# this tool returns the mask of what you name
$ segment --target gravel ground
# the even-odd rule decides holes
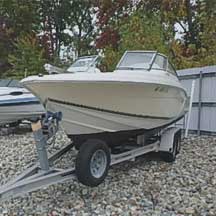
[[[143,215],[173,216],[176,215],[181,216],[186,215],[199,216],[216,215],[216,137],[210,137],[204,136],[198,137],[192,136],[182,142],[182,149],[176,160],[173,164],[168,164],[160,160],[157,155],[153,154],[140,157],[134,162],[126,162],[112,167],[104,183],[95,188],[89,188],[78,183],[76,179],[50,186],[42,190],[30,193],[21,197],[0,203],[0,215],[47,215],[51,216],[58,215]],[[33,136],[30,132],[24,135],[20,135],[0,136],[0,143],[1,147],[0,156],[0,184],[3,184],[26,168],[32,165],[36,160],[36,154]],[[71,150],[60,160],[55,164],[61,167],[71,167],[75,151]],[[49,152],[53,152],[58,149],[69,141],[63,133],[59,133],[57,138],[56,145],[49,148]]]

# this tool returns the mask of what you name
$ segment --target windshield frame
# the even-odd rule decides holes
[[[126,51],[121,58],[116,67],[116,70],[123,70],[127,69],[134,70],[150,70],[155,58],[156,58],[157,52],[155,51],[141,51],[137,50],[139,51]],[[120,65],[125,57],[128,53],[148,53],[153,54],[152,58],[149,64],[149,67],[147,68],[131,67],[124,67],[120,66]]]
[[[164,57],[166,60],[166,69],[165,70],[166,72],[171,74],[177,77],[178,79],[178,75],[175,68],[166,55],[162,54],[157,52],[155,57],[156,59],[157,55]],[[156,70],[162,70],[165,71],[161,68],[152,68],[153,64],[155,60],[155,58],[152,63],[151,68],[149,70],[153,69]],[[172,68],[174,72],[173,74],[169,69],[169,65],[171,65]]]
[[[70,68],[76,69],[77,68],[81,68],[86,69],[82,71],[83,72],[87,71],[92,67],[96,67],[96,65],[99,60],[99,55],[92,55],[90,56],[82,56],[77,58],[73,63],[74,64],[72,64],[68,67],[66,71],[68,71],[70,73],[68,70]],[[75,66],[75,67],[73,66],[77,61],[85,59],[87,59],[85,60],[89,59],[91,58],[92,60],[88,65],[84,66]],[[78,71],[80,72],[82,72],[80,71]]]
[[[74,64],[80,60],[85,60],[92,59],[90,63],[88,65],[84,66],[74,66],[77,67],[89,67],[95,63],[98,57],[97,55],[93,55],[91,56],[84,56],[77,58],[74,62],[70,67],[73,67]]]
[[[166,55],[159,53],[156,51],[142,51],[139,50],[135,51],[126,51],[121,58],[116,67],[116,70],[126,70],[124,69],[133,70],[146,70],[150,71],[151,69],[156,70],[161,70],[169,73],[177,77],[178,79],[178,76],[175,68],[172,63],[171,63]],[[125,57],[128,53],[152,53],[153,55],[153,56],[149,64],[149,68],[143,68],[127,67],[121,67],[120,65]],[[155,61],[157,56],[161,56],[165,58],[166,60],[166,67],[165,69],[161,68],[153,68],[153,65]],[[173,74],[170,70],[169,72],[168,65],[170,64],[174,71],[174,73]]]
[[[162,54],[157,52],[157,53],[152,63],[150,70],[152,69],[155,70],[162,70],[168,72],[168,66],[169,62],[168,57]],[[153,67],[155,61],[158,56],[165,58],[166,63],[166,67],[164,68],[157,68]]]
[[[167,59],[167,72],[173,74],[173,75],[176,74],[175,75],[178,79],[178,75],[176,69],[170,61],[171,60]],[[170,64],[174,72],[174,73],[170,72],[168,69],[168,65]]]

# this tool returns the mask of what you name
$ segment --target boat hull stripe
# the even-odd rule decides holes
[[[172,118],[164,117],[148,116],[143,115],[139,115],[135,114],[127,113],[116,111],[109,110],[105,109],[98,108],[84,105],[78,104],[75,103],[62,101],[50,98],[48,98],[48,102],[49,101],[60,104],[68,105],[77,107],[84,108],[97,111],[105,112],[115,114],[126,116],[142,118],[159,119],[163,119],[167,120]]]

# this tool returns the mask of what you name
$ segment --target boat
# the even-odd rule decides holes
[[[26,89],[22,87],[20,83],[16,80],[8,80],[4,79],[6,80],[0,80],[0,125],[1,127],[7,125],[17,125],[20,121],[25,120],[29,120],[33,118],[36,118],[40,116],[45,113],[45,110],[38,99],[30,92]]]
[[[67,73],[74,73],[81,72],[96,73],[101,72],[99,68],[97,68],[97,64],[99,61],[99,56],[97,55],[94,55],[90,56],[84,56],[80,57],[69,67],[66,70],[52,65],[50,64],[45,64],[44,67],[46,71],[50,74]]]
[[[78,58],[67,70],[67,72],[73,73],[80,72],[96,73],[101,72],[99,68],[97,68],[97,64],[99,61],[99,56],[97,55],[93,55],[91,56],[83,56]]]
[[[63,115],[62,125],[67,135],[76,142],[82,142],[87,139],[92,138],[101,138],[112,144],[123,141],[127,138],[149,132],[156,133],[162,129],[174,123],[183,117],[188,109],[188,97],[186,91],[181,84],[174,68],[166,56],[155,51],[126,51],[117,65],[115,71],[103,73],[102,72],[92,73],[87,70],[80,73],[64,73],[58,74],[33,76],[25,78],[21,82],[26,88],[39,98],[48,111],[54,112],[61,111]]]

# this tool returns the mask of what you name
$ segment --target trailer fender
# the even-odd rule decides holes
[[[173,146],[174,142],[174,139],[180,139],[181,135],[181,129],[176,127],[170,127],[168,128],[163,132],[161,136],[161,140],[160,144],[159,151],[164,152],[172,152],[173,150],[174,144]],[[180,146],[179,146],[177,148],[178,150]],[[180,145],[180,143],[178,144]]]

